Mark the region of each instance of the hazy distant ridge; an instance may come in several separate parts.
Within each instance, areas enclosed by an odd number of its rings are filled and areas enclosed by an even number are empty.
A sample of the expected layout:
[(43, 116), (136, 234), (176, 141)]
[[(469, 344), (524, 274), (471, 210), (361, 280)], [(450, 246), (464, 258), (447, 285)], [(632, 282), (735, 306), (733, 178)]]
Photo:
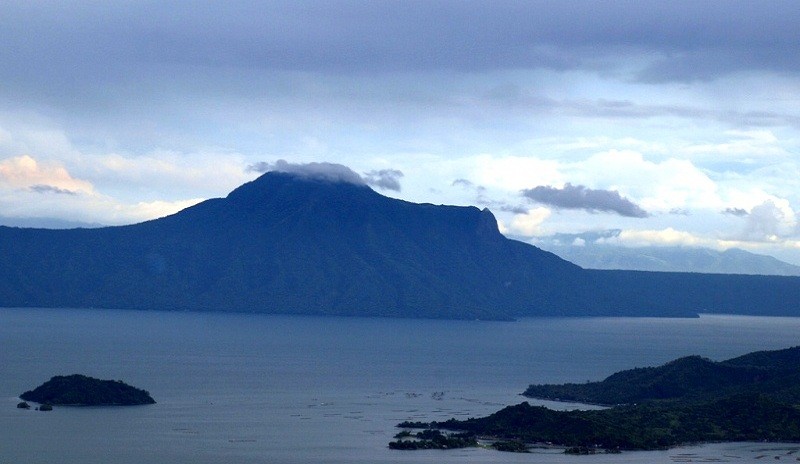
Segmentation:
[(773, 257), (751, 253), (740, 249), (729, 249), (722, 252), (705, 248), (673, 247), (637, 247), (633, 248), (605, 245), (569, 246), (560, 246), (547, 244), (541, 247), (586, 269), (614, 269), (671, 272), (689, 272), (735, 274), (769, 275), (800, 276), (800, 267), (779, 260)]

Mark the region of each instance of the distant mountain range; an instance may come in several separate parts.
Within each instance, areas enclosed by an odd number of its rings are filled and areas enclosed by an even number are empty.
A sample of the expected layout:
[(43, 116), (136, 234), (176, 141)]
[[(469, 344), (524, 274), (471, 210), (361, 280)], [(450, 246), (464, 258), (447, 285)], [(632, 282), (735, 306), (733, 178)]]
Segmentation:
[(95, 228), (102, 227), (102, 224), (73, 221), (51, 218), (32, 218), (10, 217), (0, 216), (0, 226), (16, 227), (35, 228), (60, 229), (81, 228)]
[(566, 245), (542, 244), (540, 247), (584, 268), (591, 269), (613, 269), (670, 272), (687, 272), (737, 274), (766, 275), (800, 276), (800, 267), (779, 260), (773, 257), (751, 253), (747, 251), (736, 248), (720, 251), (704, 248), (676, 247), (627, 247), (597, 244), (580, 246)]
[(385, 197), (363, 185), (272, 171), (234, 190), (225, 198), (209, 200), (167, 217), (129, 226), (60, 230), (0, 227), (0, 305), (23, 307), (80, 307), (259, 312), (272, 313), (479, 319), (510, 319), (527, 316), (693, 316), (702, 311), (744, 314), (799, 315), (800, 277), (782, 277), (585, 270), (546, 251), (502, 236), (492, 213), (477, 208), (416, 204)]

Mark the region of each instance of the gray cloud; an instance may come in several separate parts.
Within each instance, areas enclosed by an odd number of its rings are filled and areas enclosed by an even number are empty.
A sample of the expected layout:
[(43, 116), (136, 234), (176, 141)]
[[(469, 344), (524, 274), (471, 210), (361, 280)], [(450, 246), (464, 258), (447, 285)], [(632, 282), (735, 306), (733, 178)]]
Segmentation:
[(265, 173), (271, 170), (272, 163), (261, 161), (263, 162), (258, 162), (247, 166), (246, 172)]
[(493, 211), (498, 211), (509, 212), (515, 214), (526, 214), (529, 210), (523, 206), (511, 204), (503, 201), (498, 201), (487, 197), (486, 192), (486, 188), (480, 185), (477, 185), (467, 179), (460, 178), (454, 180), (450, 185), (454, 187), (460, 187), (464, 189), (470, 190), (475, 192), (476, 196), (475, 200), (476, 204), (486, 207)]
[(800, 11), (792, 0), (757, 2), (740, 0), (608, 2), (597, 0), (463, 2), (456, 0), (389, 2), (370, 2), (277, 0), (268, 2), (200, 0), (190, 5), (180, 1), (95, 3), (84, 0), (69, 3), (48, 1), (38, 2), (6, 1), (0, 10), (4, 19), (0, 32), (3, 83), (37, 87), (54, 94), (79, 85), (88, 91), (97, 82), (120, 82), (132, 70), (146, 76), (167, 64), (184, 69), (248, 69), (267, 72), (293, 71), (343, 74), (409, 71), (451, 71), (480, 72), (511, 69), (608, 69), (615, 60), (645, 57), (661, 57), (638, 76), (643, 81), (661, 81), (707, 79), (741, 70), (800, 71), (796, 34)]
[(270, 172), (280, 172), (293, 174), (309, 178), (324, 180), (332, 182), (345, 182), (360, 185), (367, 185), (361, 176), (346, 166), (339, 164), (323, 162), (301, 163), (291, 163), (281, 159), (273, 163), (265, 162), (259, 162), (247, 167), (248, 172), (257, 172), (261, 173)]
[(48, 185), (40, 184), (29, 187), (29, 190), (34, 192), (46, 194), (45, 193), (61, 194), (66, 195), (77, 195), (77, 192)]
[(487, 189), (484, 187), (476, 184), (466, 179), (460, 178), (455, 180), (450, 185), (455, 187), (455, 186), (476, 191), (479, 195), (484, 193)]
[(449, 185), (452, 187), (460, 187), (478, 192), (479, 196), (486, 192), (486, 187), (479, 185), (475, 185), (472, 181), (465, 179), (456, 179)]
[(726, 214), (741, 217), (748, 216), (749, 213), (744, 209), (740, 208), (726, 208), (723, 212), (723, 214)]
[(451, 186), (461, 186), (466, 188), (470, 188), (474, 186), (474, 183), (466, 179), (460, 178), (455, 180), (451, 183)]
[(405, 175), (400, 170), (392, 169), (384, 169), (382, 170), (374, 170), (364, 173), (364, 181), (369, 185), (378, 187), (382, 189), (391, 190), (399, 192), (401, 188), (399, 179)]
[(528, 213), (528, 209), (522, 206), (510, 204), (509, 203), (493, 201), (489, 200), (481, 204), (491, 210), (496, 210), (513, 213), (514, 214), (524, 214)]
[(606, 190), (594, 190), (581, 185), (574, 186), (568, 182), (562, 189), (549, 186), (538, 186), (532, 189), (527, 189), (522, 191), (523, 196), (536, 202), (564, 209), (580, 209), (592, 212), (602, 211), (615, 213), (623, 216), (641, 218), (647, 217), (648, 213), (630, 200), (621, 196), (618, 191)]
[(760, 204), (754, 206), (747, 217), (744, 231), (744, 235), (747, 239), (759, 241), (766, 241), (770, 240), (774, 237), (786, 237), (795, 232), (794, 227), (789, 227), (784, 212), (771, 200), (767, 200)]

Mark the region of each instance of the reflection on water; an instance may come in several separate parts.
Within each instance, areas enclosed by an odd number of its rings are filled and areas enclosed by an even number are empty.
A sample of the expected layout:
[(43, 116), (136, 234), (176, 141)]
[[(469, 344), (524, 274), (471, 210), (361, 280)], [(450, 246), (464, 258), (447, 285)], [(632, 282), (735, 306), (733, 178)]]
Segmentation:
[[(542, 450), (526, 456), (481, 449), (403, 452), (387, 450), (396, 423), (406, 420), (442, 420), (484, 415), (523, 400), (518, 394), (530, 383), (577, 382), (600, 379), (620, 369), (657, 364), (692, 353), (720, 360), (761, 349), (776, 349), (796, 345), (800, 319), (709, 316), (696, 319), (529, 319), (513, 323), (305, 317), (121, 311), (4, 309), (0, 311), (0, 428), (0, 463), (164, 463), (259, 462), (282, 463), (587, 462), (600, 463), (745, 462), (797, 460), (795, 445), (713, 444), (662, 451), (591, 457), (565, 456), (557, 450)], [(158, 405), (128, 408), (58, 408), (49, 413), (16, 409), (16, 396), (55, 375), (72, 373), (122, 380), (150, 391)], [(570, 409), (578, 406), (544, 402), (546, 406)]]

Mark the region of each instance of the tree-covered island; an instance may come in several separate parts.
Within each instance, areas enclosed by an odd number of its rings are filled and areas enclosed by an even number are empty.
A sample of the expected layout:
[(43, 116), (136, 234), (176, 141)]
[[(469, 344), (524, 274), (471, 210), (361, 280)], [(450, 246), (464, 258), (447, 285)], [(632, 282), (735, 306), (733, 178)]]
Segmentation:
[(27, 391), (19, 396), (22, 400), (51, 405), (88, 406), (121, 406), (155, 404), (154, 400), (147, 391), (128, 385), (118, 380), (102, 380), (78, 374), (64, 376), (54, 376), (48, 381), (33, 390)]
[[(682, 358), (658, 367), (640, 368), (619, 372), (599, 382), (557, 385), (531, 385), (523, 395), (534, 398), (608, 405), (607, 409), (593, 410), (556, 411), (524, 402), (501, 410), (487, 417), (426, 423), (407, 422), (397, 425), (405, 429), (442, 430), (479, 437), (487, 437), (505, 443), (546, 443), (564, 447), (570, 452), (585, 453), (602, 451), (662, 449), (682, 444), (715, 441), (767, 441), (800, 442), (800, 346), (784, 350), (756, 352), (726, 361), (716, 362), (696, 356)], [(421, 437), (399, 437), (398, 441), (424, 442), (426, 438)], [(522, 451), (520, 447), (494, 446), (502, 450)], [(395, 441), (390, 447), (400, 448)]]

